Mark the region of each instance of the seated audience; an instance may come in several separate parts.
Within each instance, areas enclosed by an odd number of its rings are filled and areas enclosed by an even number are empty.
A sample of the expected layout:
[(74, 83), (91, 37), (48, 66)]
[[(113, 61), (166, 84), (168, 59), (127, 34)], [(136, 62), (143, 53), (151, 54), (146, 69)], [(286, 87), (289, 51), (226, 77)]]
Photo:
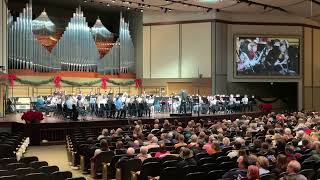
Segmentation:
[(182, 168), (188, 165), (196, 165), (197, 163), (195, 159), (193, 158), (193, 154), (191, 150), (188, 148), (182, 147), (180, 150), (179, 158), (180, 156), (181, 160), (178, 162), (177, 166), (178, 168)]
[(122, 161), (124, 161), (134, 158), (135, 150), (134, 149), (130, 147), (130, 148), (127, 149), (126, 154), (119, 159), (118, 163)]
[(215, 135), (210, 135), (212, 136), (209, 136), (208, 142), (205, 144), (204, 144), (202, 148), (207, 152), (211, 150), (208, 149), (211, 149), (212, 144), (217, 141), (214, 136)]
[(125, 154), (126, 152), (126, 150), (122, 141), (118, 141), (116, 142), (115, 153), (116, 155)]
[(179, 134), (178, 137), (178, 143), (174, 145), (175, 150), (176, 149), (187, 146), (187, 145), (184, 141), (185, 139), (183, 135), (181, 134)]
[(170, 151), (168, 151), (167, 152), (166, 147), (164, 143), (159, 143), (159, 150), (160, 151), (156, 152), (155, 157), (159, 158), (165, 156), (165, 155), (169, 155), (170, 153)]
[(307, 179), (304, 175), (297, 173), (300, 171), (301, 167), (300, 163), (298, 161), (294, 160), (293, 160), (289, 162), (287, 166), (287, 173), (289, 173), (285, 176), (279, 179), (282, 180), (290, 179), (299, 180), (307, 180)]
[(213, 144), (212, 142), (211, 148), (209, 148), (207, 149), (207, 153), (210, 155), (212, 155), (216, 153), (220, 152), (220, 144), (218, 142), (214, 142)]
[(248, 166), (247, 176), (248, 180), (259, 180), (259, 169), (258, 167), (254, 165), (249, 165), (251, 166)]
[(259, 156), (257, 160), (257, 165), (259, 168), (259, 174), (261, 175), (271, 172), (267, 169), (269, 168), (269, 161), (266, 157), (262, 156)]
[(273, 168), (271, 172), (277, 175), (277, 176), (286, 171), (287, 165), (288, 164), (287, 157), (283, 154), (279, 154), (276, 159), (276, 165), (274, 169)]
[(110, 140), (109, 131), (108, 129), (103, 129), (102, 132), (102, 134), (98, 136), (97, 140), (98, 139), (100, 141), (102, 139)]
[(149, 144), (146, 146), (144, 146), (148, 149), (155, 148), (159, 148), (158, 142), (158, 138), (154, 136), (155, 137), (152, 137), (150, 144)]
[(144, 146), (143, 145), (140, 149), (140, 152), (137, 156), (137, 158), (141, 160), (142, 162), (146, 159), (151, 157), (150, 153), (149, 155), (148, 153), (148, 149)]
[(102, 152), (106, 152), (111, 150), (109, 149), (107, 140), (103, 139), (100, 141), (100, 148), (96, 149), (94, 153), (94, 157), (95, 157)]
[(232, 160), (232, 158), (240, 156), (239, 155), (239, 150), (241, 149), (242, 145), (238, 142), (237, 141), (234, 145), (234, 149), (226, 156), (229, 156)]
[(239, 179), (247, 177), (248, 160), (249, 159), (245, 156), (240, 156), (238, 159), (238, 168), (232, 169), (225, 173), (222, 177), (224, 179), (234, 179), (241, 178)]

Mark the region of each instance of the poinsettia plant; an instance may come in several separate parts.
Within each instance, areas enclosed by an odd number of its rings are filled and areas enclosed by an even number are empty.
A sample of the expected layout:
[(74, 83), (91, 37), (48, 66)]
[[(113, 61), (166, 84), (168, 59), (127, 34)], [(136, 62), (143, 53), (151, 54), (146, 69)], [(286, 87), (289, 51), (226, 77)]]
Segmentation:
[(30, 121), (40, 121), (44, 119), (43, 116), (42, 112), (36, 111), (26, 111), (28, 112), (24, 112), (21, 118), (23, 120), (32, 122)]

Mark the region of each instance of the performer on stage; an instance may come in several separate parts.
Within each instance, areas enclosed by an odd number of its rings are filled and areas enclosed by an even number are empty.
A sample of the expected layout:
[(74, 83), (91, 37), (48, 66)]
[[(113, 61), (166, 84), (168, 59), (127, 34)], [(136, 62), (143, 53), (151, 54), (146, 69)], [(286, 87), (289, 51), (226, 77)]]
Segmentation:
[(181, 96), (180, 111), (179, 110), (180, 115), (181, 113), (186, 114), (187, 113), (186, 104), (187, 98), (187, 94), (184, 89), (183, 91), (182, 89)]
[(91, 114), (92, 116), (95, 112), (96, 101), (96, 97), (91, 91), (90, 93), (89, 102)]
[(243, 105), (242, 111), (246, 111), (248, 109), (249, 111), (249, 100), (247, 96), (248, 95), (244, 95), (244, 96), (241, 101)]

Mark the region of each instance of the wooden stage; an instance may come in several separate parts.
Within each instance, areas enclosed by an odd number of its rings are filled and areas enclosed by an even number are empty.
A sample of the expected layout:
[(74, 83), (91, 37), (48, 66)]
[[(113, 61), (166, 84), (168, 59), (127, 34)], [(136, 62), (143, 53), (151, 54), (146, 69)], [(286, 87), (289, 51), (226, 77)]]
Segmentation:
[(74, 129), (89, 129), (94, 132), (100, 133), (103, 128), (114, 129), (112, 128), (125, 127), (131, 125), (137, 120), (141, 120), (145, 123), (153, 123), (154, 119), (158, 119), (162, 121), (167, 118), (171, 123), (176, 119), (185, 124), (191, 120), (199, 121), (201, 119), (206, 120), (217, 121), (221, 120), (226, 119), (234, 120), (241, 117), (241, 116), (246, 115), (253, 117), (257, 117), (263, 114), (262, 112), (246, 112), (244, 113), (222, 114), (210, 114), (212, 115), (202, 114), (194, 114), (191, 116), (182, 116), (170, 117), (170, 113), (163, 113), (157, 114), (151, 117), (144, 117), (136, 118), (138, 117), (123, 119), (111, 119), (92, 117), (87, 117), (87, 120), (75, 121), (65, 120), (54, 117), (46, 117), (41, 123), (29, 124), (25, 124), (25, 122), (20, 120), (22, 114), (15, 114), (9, 115), (4, 118), (0, 119), (0, 127), (4, 127), (11, 126), (12, 132), (20, 130), (24, 131), (26, 136), (30, 137), (31, 145), (36, 145), (57, 143), (61, 143), (65, 141), (66, 135), (70, 133)]

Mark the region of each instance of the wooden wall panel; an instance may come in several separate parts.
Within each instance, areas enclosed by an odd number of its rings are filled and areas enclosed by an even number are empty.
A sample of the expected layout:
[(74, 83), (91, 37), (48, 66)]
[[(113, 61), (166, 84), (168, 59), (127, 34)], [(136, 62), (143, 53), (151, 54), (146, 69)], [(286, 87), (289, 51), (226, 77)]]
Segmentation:
[(316, 29), (313, 29), (313, 86), (315, 86), (319, 87), (320, 85), (320, 30)]
[(14, 86), (14, 88), (10, 87), (8, 87), (8, 97), (29, 97), (28, 86)]
[(194, 90), (192, 82), (168, 82), (167, 89), (168, 87), (168, 94), (173, 94), (177, 93), (177, 94), (181, 93), (182, 90), (185, 90), (189, 94), (193, 94)]
[(304, 68), (304, 86), (312, 86), (312, 50), (313, 52), (312, 45), (312, 28), (304, 28), (304, 55), (303, 62)]
[(314, 108), (312, 108), (316, 111), (320, 111), (320, 87), (314, 87), (313, 90), (313, 102)]
[(167, 94), (170, 95), (174, 93), (181, 93), (182, 90), (186, 90), (186, 93), (187, 91), (189, 95), (195, 94), (206, 95), (211, 95), (212, 89), (211, 91), (211, 86), (210, 79), (201, 79), (203, 80), (199, 80), (190, 82), (168, 82), (167, 85)]
[(36, 94), (34, 95), (39, 96), (47, 96), (52, 94), (53, 92), (52, 88), (50, 87), (41, 87), (36, 89)]
[(312, 110), (313, 108), (313, 88), (311, 87), (304, 87), (304, 109), (307, 110)]

